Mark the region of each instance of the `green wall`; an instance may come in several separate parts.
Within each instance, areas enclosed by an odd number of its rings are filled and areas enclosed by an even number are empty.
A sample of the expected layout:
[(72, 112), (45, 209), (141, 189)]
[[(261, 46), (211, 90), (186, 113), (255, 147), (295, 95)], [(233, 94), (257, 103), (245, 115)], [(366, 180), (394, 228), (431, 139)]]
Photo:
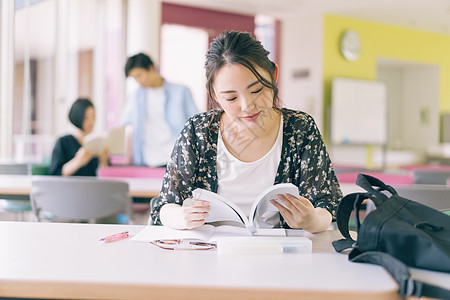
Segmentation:
[[(433, 33), (377, 23), (331, 15), (324, 15), (324, 40), (323, 65), (325, 128), (328, 128), (327, 113), (331, 103), (331, 81), (333, 77), (346, 77), (372, 80), (376, 78), (376, 58), (387, 58), (436, 65), (440, 67), (439, 114), (450, 112), (450, 35)], [(358, 33), (361, 41), (361, 54), (358, 60), (351, 62), (344, 59), (339, 50), (339, 41), (341, 34), (347, 29), (353, 29)]]

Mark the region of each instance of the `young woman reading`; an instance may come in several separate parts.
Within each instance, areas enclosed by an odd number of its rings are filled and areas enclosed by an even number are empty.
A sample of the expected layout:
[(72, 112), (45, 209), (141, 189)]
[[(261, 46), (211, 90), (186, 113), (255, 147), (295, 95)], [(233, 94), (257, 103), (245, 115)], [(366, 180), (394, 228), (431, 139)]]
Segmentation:
[(249, 213), (249, 207), (260, 192), (277, 183), (291, 182), (298, 187), (300, 198), (287, 194), (277, 196), (284, 205), (274, 201), (270, 202), (279, 210), (277, 227), (305, 229), (310, 232), (319, 232), (327, 229), (333, 218), (342, 194), (329, 157), (319, 131), (312, 117), (304, 112), (281, 108), (279, 104), (277, 84), (278, 66), (268, 59), (268, 52), (249, 33), (223, 32), (212, 43), (206, 55), (206, 72), (210, 111), (198, 114), (190, 118), (176, 141), (165, 175), (160, 195), (154, 205), (149, 222), (179, 229), (195, 228), (204, 224), (210, 209), (208, 202), (193, 198), (193, 205), (183, 207), (183, 201), (192, 197), (192, 191), (197, 188), (203, 188), (217, 193), (232, 201)]
[(99, 166), (104, 166), (108, 165), (109, 154), (106, 149), (96, 157), (82, 146), (84, 137), (93, 131), (95, 120), (95, 111), (94, 106), (90, 100), (80, 98), (73, 103), (69, 112), (69, 120), (76, 128), (73, 133), (60, 137), (55, 144), (52, 155), (51, 165), (49, 171), (49, 175), (76, 176), (96, 176), (97, 169)]

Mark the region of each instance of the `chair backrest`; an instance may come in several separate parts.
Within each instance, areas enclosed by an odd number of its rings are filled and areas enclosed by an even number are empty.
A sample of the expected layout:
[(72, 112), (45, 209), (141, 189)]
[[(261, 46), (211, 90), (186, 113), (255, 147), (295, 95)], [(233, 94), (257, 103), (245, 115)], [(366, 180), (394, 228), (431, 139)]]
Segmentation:
[(30, 165), (26, 163), (0, 163), (0, 174), (22, 175), (25, 175), (30, 174)]
[(412, 174), (414, 181), (415, 184), (432, 184), (445, 185), (447, 184), (447, 180), (450, 176), (450, 170), (445, 171), (443, 170), (423, 170), (419, 169), (417, 170), (413, 170)]
[(50, 164), (32, 164), (31, 167), (31, 174), (34, 175), (49, 175)]
[(408, 199), (413, 200), (420, 203), (431, 207), (438, 210), (450, 210), (450, 187), (443, 185), (436, 185), (418, 184), (420, 185), (400, 186), (394, 186), (399, 195)]
[(97, 176), (102, 178), (111, 177), (117, 177), (138, 178), (163, 178), (166, 168), (154, 168), (138, 166), (112, 166), (110, 167), (102, 167), (97, 170)]
[(409, 185), (413, 184), (413, 179), (410, 175), (402, 174), (389, 173), (379, 172), (344, 172), (340, 173), (337, 173), (336, 176), (340, 184), (341, 183), (356, 183), (357, 174), (361, 173), (369, 175), (379, 179), (388, 185)]
[(131, 206), (132, 202), (129, 192), (129, 186), (127, 182), (97, 179), (99, 178), (79, 177), (41, 176), (33, 177), (30, 197), (33, 213), (39, 222), (41, 218), (40, 215), (41, 211), (48, 212), (60, 219), (66, 219), (74, 221), (98, 219), (122, 213), (127, 214), (131, 219)]

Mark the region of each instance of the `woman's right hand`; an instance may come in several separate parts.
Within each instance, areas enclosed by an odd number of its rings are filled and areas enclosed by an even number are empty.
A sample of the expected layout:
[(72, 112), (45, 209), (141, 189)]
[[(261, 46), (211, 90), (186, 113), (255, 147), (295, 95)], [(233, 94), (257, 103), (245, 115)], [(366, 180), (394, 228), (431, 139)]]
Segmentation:
[(188, 198), (184, 202), (181, 211), (181, 216), (186, 229), (190, 229), (202, 226), (205, 222), (206, 219), (209, 215), (210, 207), (208, 201), (201, 200)]
[(171, 228), (178, 229), (190, 229), (198, 227), (204, 224), (206, 219), (209, 215), (210, 207), (208, 201), (198, 200), (193, 200), (190, 198), (184, 200), (183, 205), (173, 203), (169, 203), (165, 204), (161, 207), (160, 214), (160, 220), (163, 225)]
[(76, 153), (74, 157), (72, 159), (62, 166), (62, 169), (61, 174), (64, 176), (70, 176), (77, 172), (78, 170), (90, 162), (93, 156), (91, 152), (87, 151), (85, 148), (81, 147)]

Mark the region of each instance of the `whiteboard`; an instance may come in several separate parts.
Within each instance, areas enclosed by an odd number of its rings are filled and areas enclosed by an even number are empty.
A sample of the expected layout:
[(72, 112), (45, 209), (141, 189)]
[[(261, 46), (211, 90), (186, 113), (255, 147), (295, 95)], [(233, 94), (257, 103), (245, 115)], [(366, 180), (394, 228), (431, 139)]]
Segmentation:
[(331, 142), (334, 144), (358, 144), (385, 145), (387, 141), (387, 107), (386, 86), (384, 82), (344, 78), (335, 78), (332, 80), (331, 93), (331, 119), (330, 126)]

